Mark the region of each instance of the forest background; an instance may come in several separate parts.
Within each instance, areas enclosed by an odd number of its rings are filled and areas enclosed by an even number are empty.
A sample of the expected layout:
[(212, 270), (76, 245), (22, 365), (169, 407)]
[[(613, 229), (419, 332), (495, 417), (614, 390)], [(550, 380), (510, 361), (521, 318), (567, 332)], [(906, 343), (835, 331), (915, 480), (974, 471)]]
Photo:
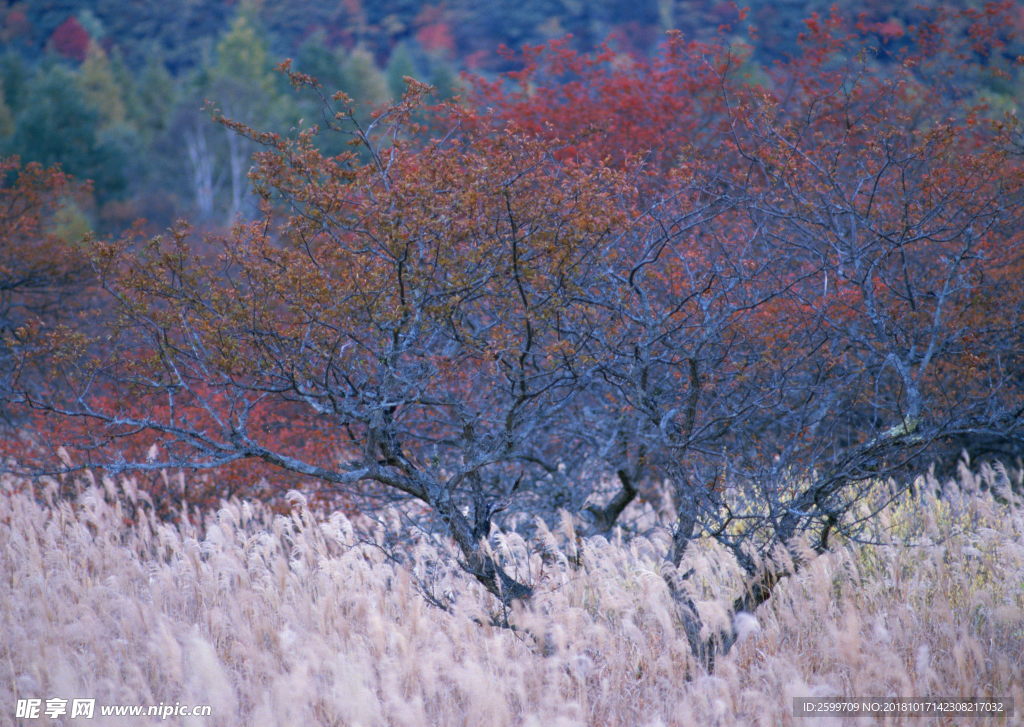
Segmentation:
[[(303, 0), (289, 3), (94, 0), (58, 2), (12, 2), (0, 11), (0, 154), (60, 167), (76, 179), (93, 181), (89, 193), (66, 199), (53, 226), (63, 240), (78, 240), (87, 230), (116, 235), (141, 217), (154, 234), (182, 217), (209, 231), (255, 215), (255, 204), (247, 189), (248, 156), (254, 149), (228, 129), (211, 124), (207, 100), (234, 120), (265, 130), (283, 132), (319, 115), (315, 99), (291, 93), (286, 78), (272, 69), (285, 57), (294, 59), (295, 69), (318, 78), (327, 90), (344, 89), (364, 115), (401, 96), (406, 75), (435, 86), (437, 99), (449, 98), (464, 89), (463, 71), (486, 77), (516, 69), (522, 60), (501, 51), (571, 36), (570, 47), (587, 52), (607, 41), (617, 55), (647, 57), (655, 53), (667, 29), (678, 29), (691, 40), (725, 40), (749, 49), (752, 72), (798, 53), (799, 36), (812, 13), (827, 14), (832, 4), (818, 0), (749, 3), (743, 20), (737, 3), (708, 0), (639, 0), (592, 3), (567, 0), (480, 3), (460, 0), (432, 4), (413, 0)], [(895, 57), (906, 29), (923, 18), (924, 7), (885, 0), (837, 9), (860, 20)], [(977, 89), (979, 96), (1001, 109), (1015, 108), (1022, 82), (1018, 75)], [(338, 145), (323, 151), (336, 154), (345, 141), (323, 135), (319, 143)]]

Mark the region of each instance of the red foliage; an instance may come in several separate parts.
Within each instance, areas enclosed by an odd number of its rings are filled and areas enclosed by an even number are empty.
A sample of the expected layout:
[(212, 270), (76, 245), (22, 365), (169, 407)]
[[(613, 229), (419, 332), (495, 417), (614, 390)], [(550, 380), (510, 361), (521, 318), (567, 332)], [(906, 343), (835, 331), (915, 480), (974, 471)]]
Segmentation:
[(446, 11), (443, 5), (424, 5), (415, 19), (413, 24), (416, 29), (416, 39), (424, 50), (432, 53), (453, 54), (455, 50), (455, 42), (450, 23), (446, 15)]
[(701, 148), (701, 141), (721, 118), (721, 82), (731, 63), (739, 62), (718, 46), (685, 41), (680, 34), (671, 34), (661, 54), (649, 61), (618, 55), (607, 46), (595, 54), (582, 54), (570, 48), (570, 39), (556, 40), (545, 46), (525, 47), (518, 59), (523, 67), (494, 81), (475, 77), (469, 100), (474, 108), (488, 110), (467, 119), (465, 123), (510, 125), (562, 145), (559, 156), (621, 165), (628, 160), (643, 160), (649, 177), (661, 176), (677, 162), (681, 150)]
[(30, 29), (30, 25), (25, 11), (20, 8), (13, 8), (8, 13), (5, 20), (5, 35), (9, 38), (18, 37), (27, 34)]
[(81, 248), (57, 238), (49, 228), (63, 203), (76, 199), (80, 202), (89, 188), (75, 182), (56, 167), (45, 168), (36, 162), (22, 165), (17, 157), (0, 158), (0, 329), (7, 336), (21, 326), (33, 326), (44, 320), (52, 324), (71, 296), (78, 293), (89, 264)]
[(428, 52), (438, 52), (451, 55), (455, 49), (455, 40), (449, 23), (441, 21), (422, 26), (416, 32), (416, 38), (420, 45)]
[(62, 55), (75, 61), (82, 62), (86, 57), (91, 38), (86, 30), (73, 15), (67, 19), (51, 34), (50, 43), (55, 51)]
[[(238, 497), (260, 500), (281, 511), (288, 510), (285, 495), (292, 489), (304, 489), (312, 504), (350, 512), (354, 510), (348, 498), (303, 476), (287, 472), (261, 461), (243, 459), (224, 464), (212, 470), (185, 470), (171, 466), (128, 473), (141, 493), (145, 493), (159, 518), (171, 520), (180, 516), (183, 503), (203, 509), (217, 508), (222, 500)], [(124, 426), (106, 430), (100, 435), (95, 422), (61, 416), (45, 411), (30, 411), (19, 423), (20, 435), (0, 438), (0, 455), (16, 460), (21, 469), (46, 472), (68, 466), (102, 473), (110, 469), (111, 462), (162, 462), (177, 451), (164, 437)], [(329, 463), (341, 454), (335, 442), (329, 441), (315, 423), (285, 408), (273, 415), (268, 414), (258, 427), (273, 446), (310, 460)], [(96, 397), (98, 407), (131, 415), (125, 405), (125, 391)], [(167, 405), (146, 399), (135, 402), (134, 413), (157, 418), (167, 417)], [(183, 407), (180, 414), (202, 420), (203, 409), (195, 407)]]

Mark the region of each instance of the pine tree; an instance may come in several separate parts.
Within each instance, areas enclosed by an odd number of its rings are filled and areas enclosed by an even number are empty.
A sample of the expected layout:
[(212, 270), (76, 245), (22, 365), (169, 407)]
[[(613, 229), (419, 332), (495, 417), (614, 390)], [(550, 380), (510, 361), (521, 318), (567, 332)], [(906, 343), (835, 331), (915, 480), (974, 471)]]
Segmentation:
[(374, 107), (386, 103), (389, 97), (388, 81), (375, 62), (371, 53), (364, 48), (360, 46), (350, 52), (343, 65), (344, 91), (357, 102), (359, 107)]
[(126, 107), (122, 89), (115, 79), (110, 61), (106, 53), (100, 45), (94, 41), (90, 44), (85, 60), (78, 73), (78, 85), (84, 98), (97, 112), (100, 122), (100, 126), (105, 128), (114, 125), (124, 123), (126, 119)]
[(418, 70), (408, 46), (404, 43), (398, 43), (392, 52), (385, 70), (388, 86), (392, 99), (396, 101), (401, 99), (406, 89), (405, 77), (418, 78)]
[(0, 77), (0, 140), (5, 140), (13, 134), (15, 129), (13, 114), (6, 101), (4, 90), (3, 79)]

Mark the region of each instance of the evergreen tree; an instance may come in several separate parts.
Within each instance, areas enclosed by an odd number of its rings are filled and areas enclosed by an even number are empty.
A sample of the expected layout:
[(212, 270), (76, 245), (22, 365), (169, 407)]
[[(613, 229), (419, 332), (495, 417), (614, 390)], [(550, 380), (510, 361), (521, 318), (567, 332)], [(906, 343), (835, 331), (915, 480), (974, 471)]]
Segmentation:
[(435, 88), (436, 97), (440, 100), (447, 100), (461, 93), (461, 81), (457, 72), (450, 62), (441, 58), (436, 58), (432, 60), (430, 82)]
[(15, 127), (13, 114), (10, 108), (6, 102), (4, 91), (4, 85), (2, 82), (2, 77), (0, 77), (0, 140), (6, 139), (14, 133)]
[(92, 180), (97, 201), (102, 202), (122, 195), (127, 184), (126, 170), (136, 150), (131, 142), (131, 134), (122, 128), (99, 134), (102, 120), (98, 109), (84, 98), (76, 75), (59, 64), (53, 64), (48, 68), (40, 69), (31, 84), (31, 101), (15, 116), (15, 131), (5, 151), (18, 155), (25, 161), (36, 161), (46, 165), (60, 164), (63, 169), (78, 178)]
[(296, 57), (296, 70), (308, 74), (317, 79), (329, 94), (340, 89), (345, 80), (342, 70), (343, 60), (338, 54), (327, 47), (324, 32), (317, 32), (308, 37), (299, 48)]
[(167, 129), (172, 110), (175, 104), (181, 83), (176, 83), (154, 48), (152, 53), (148, 55), (146, 64), (140, 71), (131, 93), (127, 95), (128, 118), (133, 122), (146, 142), (150, 143)]
[(363, 121), (368, 115), (370, 110), (387, 102), (389, 98), (388, 81), (374, 60), (372, 54), (362, 47), (356, 47), (347, 57), (343, 66), (343, 81), (342, 90), (354, 100), (358, 108), (364, 111), (364, 115), (360, 117)]
[(248, 92), (257, 93), (269, 97), (273, 94), (275, 87), (266, 41), (255, 29), (249, 13), (243, 8), (236, 16), (226, 34), (221, 38), (216, 47), (216, 61), (210, 72), (211, 85), (228, 90), (234, 85)]
[(126, 109), (122, 87), (116, 80), (107, 54), (99, 44), (94, 41), (89, 47), (86, 58), (78, 73), (78, 83), (84, 100), (95, 108), (99, 117), (101, 128), (124, 123), (126, 119)]
[(406, 89), (406, 85), (403, 79), (408, 76), (418, 79), (418, 70), (408, 46), (403, 42), (399, 42), (392, 52), (385, 70), (389, 92), (393, 100), (400, 100)]
[(0, 56), (0, 76), (3, 80), (3, 100), (15, 115), (20, 108), (31, 73), (22, 57), (16, 51), (10, 50)]

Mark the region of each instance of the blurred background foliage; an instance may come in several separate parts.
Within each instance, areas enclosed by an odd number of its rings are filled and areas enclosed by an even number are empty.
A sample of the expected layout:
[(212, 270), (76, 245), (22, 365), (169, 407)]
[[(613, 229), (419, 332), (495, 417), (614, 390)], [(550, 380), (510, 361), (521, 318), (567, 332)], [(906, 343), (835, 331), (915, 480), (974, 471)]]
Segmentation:
[[(752, 1), (743, 12), (736, 3), (711, 0), (613, 0), (596, 3), (579, 0), (524, 0), (517, 2), (390, 0), (297, 0), (287, 3), (179, 0), (58, 0), (44, 3), (21, 0), (0, 9), (0, 155), (19, 155), (23, 162), (57, 163), (75, 178), (92, 181), (92, 194), (66, 212), (77, 230), (84, 225), (101, 234), (116, 234), (143, 217), (154, 232), (185, 216), (213, 230), (255, 213), (246, 178), (250, 146), (226, 129), (210, 123), (208, 102), (229, 117), (258, 128), (281, 131), (320, 120), (316, 100), (293, 94), (273, 67), (285, 57), (294, 58), (295, 68), (319, 78), (327, 90), (343, 89), (365, 113), (398, 97), (404, 89), (403, 77), (412, 76), (435, 86), (439, 98), (449, 98), (463, 90), (462, 71), (489, 77), (515, 68), (515, 57), (497, 51), (503, 45), (513, 49), (570, 35), (577, 50), (589, 50), (606, 41), (620, 54), (650, 56), (672, 28), (695, 40), (724, 36), (750, 52), (751, 78), (764, 78), (757, 69), (796, 52), (805, 19), (832, 7), (826, 0)], [(839, 5), (839, 11), (873, 28), (881, 48), (898, 49), (904, 29), (918, 21), (922, 10), (891, 0)], [(1015, 111), (1020, 100), (1021, 78), (1009, 77), (977, 90), (978, 97), (1001, 111)], [(343, 151), (345, 139), (325, 134), (321, 142), (331, 154)], [(1007, 47), (1010, 57), (1024, 52), (1020, 47)]]

